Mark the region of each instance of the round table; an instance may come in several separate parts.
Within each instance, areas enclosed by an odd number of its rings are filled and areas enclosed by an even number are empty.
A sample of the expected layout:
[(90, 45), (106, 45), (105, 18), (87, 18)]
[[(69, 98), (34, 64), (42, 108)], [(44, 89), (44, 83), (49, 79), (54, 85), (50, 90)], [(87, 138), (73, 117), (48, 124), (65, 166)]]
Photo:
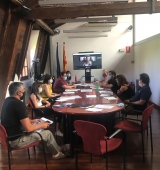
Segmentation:
[[(112, 132), (113, 125), (115, 117), (115, 113), (120, 111), (124, 108), (123, 107), (119, 107), (117, 104), (121, 102), (123, 102), (116, 96), (114, 94), (114, 97), (116, 97), (116, 100), (108, 100), (103, 97), (101, 97), (99, 91), (100, 91), (104, 91), (105, 90), (100, 90), (98, 91), (94, 90), (93, 90), (90, 92), (81, 92), (82, 89), (70, 94), (65, 94), (61, 95), (64, 97), (71, 96), (79, 96), (82, 98), (78, 98), (61, 102), (57, 101), (53, 106), (53, 110), (59, 113), (64, 114), (63, 125), (64, 123), (63, 129), (64, 127), (64, 141), (65, 143), (69, 141), (71, 145), (71, 154), (73, 157), (73, 146), (74, 142), (73, 137), (73, 121), (78, 119), (91, 121), (94, 122), (102, 124), (107, 128), (107, 135), (110, 135)], [(94, 105), (100, 104), (101, 105), (106, 105), (113, 106), (113, 108), (109, 109), (103, 109), (102, 111), (94, 112), (85, 110), (87, 109), (77, 107), (73, 108), (67, 107), (59, 108), (55, 108), (54, 105), (59, 105), (63, 103), (69, 103), (83, 105), (89, 104)], [(88, 98), (87, 99), (86, 95), (96, 95), (96, 97)], [(68, 127), (68, 139), (67, 136), (67, 132), (65, 131)], [(66, 129), (66, 125), (67, 123), (67, 127)], [(67, 138), (68, 140), (68, 141), (66, 140)]]

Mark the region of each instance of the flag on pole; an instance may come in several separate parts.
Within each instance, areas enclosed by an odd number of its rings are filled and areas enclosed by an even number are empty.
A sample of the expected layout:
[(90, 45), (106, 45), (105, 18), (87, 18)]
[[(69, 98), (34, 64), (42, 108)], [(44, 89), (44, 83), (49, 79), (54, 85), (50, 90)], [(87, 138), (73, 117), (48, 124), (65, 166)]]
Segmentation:
[(59, 59), (58, 50), (58, 41), (57, 43), (56, 54), (57, 68), (57, 79), (60, 75), (60, 71), (61, 72)]
[(65, 41), (63, 44), (63, 71), (66, 71), (67, 63), (67, 61), (65, 49)]

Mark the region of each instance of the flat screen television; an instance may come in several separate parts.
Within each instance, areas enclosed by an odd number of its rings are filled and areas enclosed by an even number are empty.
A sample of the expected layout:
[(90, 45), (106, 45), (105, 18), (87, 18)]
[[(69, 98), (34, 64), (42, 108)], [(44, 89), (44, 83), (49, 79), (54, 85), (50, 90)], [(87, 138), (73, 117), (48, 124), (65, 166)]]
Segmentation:
[(99, 52), (95, 53), (83, 53), (73, 54), (73, 69), (76, 70), (92, 69), (101, 69), (102, 67), (102, 53), (98, 53)]

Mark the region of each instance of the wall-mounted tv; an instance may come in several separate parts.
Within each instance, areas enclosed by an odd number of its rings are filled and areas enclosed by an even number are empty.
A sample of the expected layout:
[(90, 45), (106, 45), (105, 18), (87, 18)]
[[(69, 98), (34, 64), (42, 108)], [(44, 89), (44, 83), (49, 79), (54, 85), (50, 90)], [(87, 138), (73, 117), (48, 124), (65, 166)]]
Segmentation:
[(95, 53), (83, 53), (73, 54), (73, 69), (76, 70), (82, 70), (87, 68), (92, 69), (101, 69), (102, 67), (102, 53), (98, 53), (99, 52)]

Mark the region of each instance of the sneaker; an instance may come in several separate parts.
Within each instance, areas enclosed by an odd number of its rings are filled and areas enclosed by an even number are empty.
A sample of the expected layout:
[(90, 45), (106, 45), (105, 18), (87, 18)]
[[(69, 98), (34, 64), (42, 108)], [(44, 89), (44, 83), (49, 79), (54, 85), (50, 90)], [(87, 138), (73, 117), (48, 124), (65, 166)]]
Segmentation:
[(63, 133), (59, 130), (55, 132), (55, 135), (58, 136), (63, 137)]
[(60, 159), (66, 157), (66, 155), (61, 152), (59, 152), (56, 156), (52, 156), (53, 159)]
[(62, 146), (62, 152), (67, 153), (65, 152), (70, 152), (70, 144), (66, 144)]

